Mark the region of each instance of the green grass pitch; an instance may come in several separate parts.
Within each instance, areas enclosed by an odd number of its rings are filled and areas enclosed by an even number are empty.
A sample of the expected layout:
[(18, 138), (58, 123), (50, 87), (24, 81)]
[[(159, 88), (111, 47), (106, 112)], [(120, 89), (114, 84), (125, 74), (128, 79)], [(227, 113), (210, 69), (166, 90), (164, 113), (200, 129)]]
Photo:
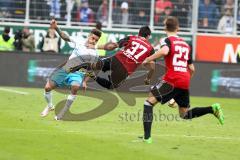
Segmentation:
[[(121, 100), (117, 108), (111, 112), (99, 118), (93, 120), (82, 122), (75, 122), (57, 121), (53, 120), (54, 112), (45, 118), (41, 118), (39, 114), (45, 106), (42, 89), (20, 88), (7, 88), (10, 89), (30, 93), (25, 95), (14, 93), (5, 90), (0, 90), (0, 160), (93, 160), (97, 159), (106, 160), (132, 160), (136, 159), (141, 160), (200, 160), (207, 159), (224, 160), (228, 159), (235, 160), (240, 160), (240, 99), (235, 99), (213, 98), (191, 97), (191, 106), (205, 106), (217, 102), (221, 104), (223, 108), (225, 116), (225, 126), (219, 125), (217, 119), (211, 115), (209, 115), (189, 121), (178, 120), (170, 121), (158, 121), (153, 123), (153, 144), (148, 144), (136, 142), (137, 136), (142, 135), (142, 122), (137, 119), (125, 119), (126, 113), (136, 115), (142, 112), (143, 104), (145, 98), (138, 98), (136, 107), (130, 107)], [(100, 100), (79, 96), (73, 105), (71, 111), (76, 113), (87, 111), (100, 103)], [(173, 109), (166, 106), (157, 105), (154, 109), (155, 113), (161, 112), (161, 113), (177, 115), (177, 109)], [(56, 103), (66, 97), (64, 95), (54, 92), (54, 102)]]

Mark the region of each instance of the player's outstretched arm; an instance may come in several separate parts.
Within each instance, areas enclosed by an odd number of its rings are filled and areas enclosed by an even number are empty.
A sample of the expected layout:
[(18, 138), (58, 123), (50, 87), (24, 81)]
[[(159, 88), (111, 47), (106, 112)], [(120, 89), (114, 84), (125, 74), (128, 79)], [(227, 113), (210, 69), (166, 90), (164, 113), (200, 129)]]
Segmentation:
[(69, 36), (64, 33), (64, 32), (59, 29), (57, 25), (57, 21), (56, 20), (52, 20), (50, 24), (52, 26), (50, 27), (56, 30), (56, 31), (63, 40), (70, 42), (70, 40)]
[(109, 51), (113, 50), (119, 47), (117, 43), (111, 42), (109, 42), (103, 45), (99, 45), (95, 48), (97, 49), (101, 49)]
[(144, 64), (148, 63), (162, 57), (167, 55), (169, 51), (169, 47), (167, 46), (163, 46), (163, 47), (152, 55), (145, 59), (143, 63)]
[(112, 42), (109, 42), (103, 45), (99, 45), (94, 48), (96, 49), (101, 49), (109, 51), (113, 50), (117, 48), (121, 48), (127, 44), (129, 39), (129, 37), (126, 37), (120, 40), (116, 43)]
[(188, 66), (190, 73), (190, 74), (192, 78), (195, 72), (195, 68), (193, 64), (189, 64)]

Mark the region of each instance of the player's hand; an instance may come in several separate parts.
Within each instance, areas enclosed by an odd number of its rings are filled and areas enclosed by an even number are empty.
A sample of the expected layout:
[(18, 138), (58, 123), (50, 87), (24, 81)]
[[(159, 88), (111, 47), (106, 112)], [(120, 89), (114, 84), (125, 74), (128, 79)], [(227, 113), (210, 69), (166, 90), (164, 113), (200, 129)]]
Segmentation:
[(83, 81), (82, 85), (84, 93), (86, 92), (87, 88), (87, 82)]
[(141, 63), (144, 65), (147, 63), (146, 59)]
[(149, 59), (147, 58), (142, 62), (143, 65), (147, 65), (145, 64), (149, 63)]
[(50, 23), (50, 25), (52, 29), (56, 29), (57, 27), (57, 21), (54, 19), (52, 19)]
[(144, 80), (144, 84), (147, 85), (151, 84), (150, 83), (150, 79), (146, 78)]

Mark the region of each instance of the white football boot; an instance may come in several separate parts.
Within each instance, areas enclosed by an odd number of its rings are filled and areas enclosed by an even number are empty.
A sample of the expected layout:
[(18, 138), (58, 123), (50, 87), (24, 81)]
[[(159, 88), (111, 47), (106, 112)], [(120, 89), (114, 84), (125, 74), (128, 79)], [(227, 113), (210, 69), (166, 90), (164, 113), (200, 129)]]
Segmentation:
[(43, 117), (47, 116), (49, 113), (49, 112), (54, 110), (54, 106), (53, 105), (50, 107), (48, 106), (47, 105), (41, 113), (40, 116)]

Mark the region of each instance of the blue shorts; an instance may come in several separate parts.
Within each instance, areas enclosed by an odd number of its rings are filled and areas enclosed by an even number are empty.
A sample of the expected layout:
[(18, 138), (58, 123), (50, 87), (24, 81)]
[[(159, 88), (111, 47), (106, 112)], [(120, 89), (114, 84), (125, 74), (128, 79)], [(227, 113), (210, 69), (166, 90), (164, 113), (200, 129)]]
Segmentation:
[(61, 68), (56, 71), (50, 76), (50, 80), (54, 82), (57, 87), (62, 87), (66, 86), (68, 87), (74, 85), (76, 85), (81, 86), (84, 78), (84, 73), (79, 71), (77, 71), (73, 73), (68, 73), (63, 69)]

